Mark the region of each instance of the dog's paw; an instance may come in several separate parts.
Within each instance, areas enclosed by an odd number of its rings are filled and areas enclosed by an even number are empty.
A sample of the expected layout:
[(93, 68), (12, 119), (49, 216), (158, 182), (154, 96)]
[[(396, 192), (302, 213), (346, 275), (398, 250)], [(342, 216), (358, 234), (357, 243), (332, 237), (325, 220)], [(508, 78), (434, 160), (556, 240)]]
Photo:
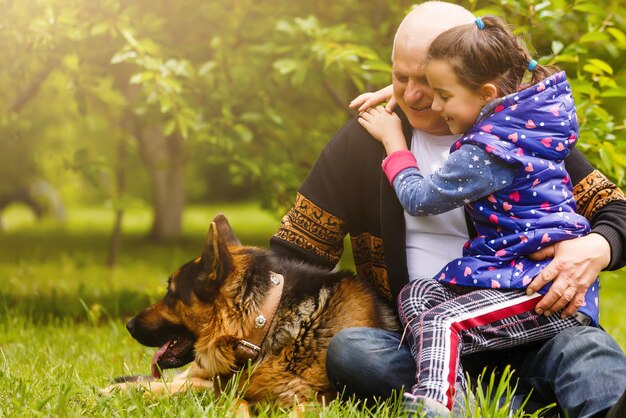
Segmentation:
[(133, 389), (142, 391), (146, 391), (149, 387), (151, 382), (155, 380), (150, 376), (134, 375), (132, 376), (121, 376), (113, 379), (114, 383), (102, 389), (98, 390), (99, 395), (104, 396), (110, 396), (116, 393)]
[(154, 378), (152, 376), (142, 375), (131, 375), (127, 376), (120, 376), (113, 379), (114, 383), (118, 384), (121, 383), (128, 383), (147, 382), (154, 381)]
[(132, 384), (126, 383), (116, 383), (103, 388), (98, 390), (98, 394), (101, 396), (111, 396), (117, 393), (128, 390), (130, 386), (137, 386)]
[(322, 411), (321, 410), (322, 408), (320, 404), (310, 402), (308, 403), (299, 403), (294, 406), (291, 410), (289, 414), (289, 418), (303, 418), (307, 416), (320, 416)]
[(228, 408), (229, 415), (238, 418), (250, 418), (253, 416), (250, 409), (248, 402), (243, 399), (239, 398), (235, 398)]

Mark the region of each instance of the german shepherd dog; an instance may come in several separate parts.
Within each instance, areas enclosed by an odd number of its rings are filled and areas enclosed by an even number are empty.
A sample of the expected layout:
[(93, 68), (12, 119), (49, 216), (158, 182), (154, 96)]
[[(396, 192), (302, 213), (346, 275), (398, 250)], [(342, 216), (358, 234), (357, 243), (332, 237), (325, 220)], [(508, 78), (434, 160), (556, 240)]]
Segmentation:
[(292, 406), (296, 395), (300, 402), (323, 396), (330, 400), (335, 397), (326, 374), (326, 353), (330, 341), (337, 332), (347, 327), (375, 327), (392, 330), (398, 330), (396, 318), (389, 305), (379, 298), (373, 287), (350, 272), (330, 272), (313, 266), (276, 257), (269, 250), (241, 245), (224, 216), (220, 214), (212, 222), (202, 256), (183, 265), (169, 278), (167, 292), (163, 299), (139, 313), (126, 324), (130, 334), (141, 344), (158, 348), (152, 360), (153, 377), (160, 378), (160, 369), (177, 368), (193, 361), (192, 367), (175, 380), (185, 383), (186, 387), (212, 387), (211, 380), (227, 380), (235, 372), (242, 370), (242, 382), (248, 381), (243, 398), (251, 404), (265, 399), (283, 406)]

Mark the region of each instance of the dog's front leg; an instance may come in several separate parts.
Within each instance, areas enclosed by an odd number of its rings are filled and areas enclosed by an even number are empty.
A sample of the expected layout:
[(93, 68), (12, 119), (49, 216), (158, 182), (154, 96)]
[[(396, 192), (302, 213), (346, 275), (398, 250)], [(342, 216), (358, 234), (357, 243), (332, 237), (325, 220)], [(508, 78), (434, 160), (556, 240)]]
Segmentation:
[(209, 379), (206, 371), (199, 367), (196, 362), (192, 362), (190, 366), (182, 372), (174, 376), (171, 382), (159, 381), (155, 381), (149, 382), (149, 390), (155, 394), (173, 394), (183, 392), (192, 389), (201, 389), (206, 390), (214, 388), (212, 379)]
[(99, 391), (103, 395), (110, 395), (118, 391), (128, 390), (133, 388), (147, 392), (154, 395), (173, 394), (183, 392), (192, 389), (199, 389), (208, 390), (213, 388), (213, 381), (209, 379), (207, 373), (194, 362), (185, 370), (177, 375), (170, 381), (160, 380), (156, 380), (149, 376), (138, 376), (118, 378), (118, 382)]

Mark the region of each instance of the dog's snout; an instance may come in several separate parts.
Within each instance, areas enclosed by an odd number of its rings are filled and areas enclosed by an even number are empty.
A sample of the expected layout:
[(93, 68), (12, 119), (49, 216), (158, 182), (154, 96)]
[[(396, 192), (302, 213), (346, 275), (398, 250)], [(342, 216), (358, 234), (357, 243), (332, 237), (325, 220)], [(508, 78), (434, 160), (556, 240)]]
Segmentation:
[(135, 316), (126, 323), (126, 327), (129, 333), (130, 333), (132, 336), (136, 321), (136, 317)]

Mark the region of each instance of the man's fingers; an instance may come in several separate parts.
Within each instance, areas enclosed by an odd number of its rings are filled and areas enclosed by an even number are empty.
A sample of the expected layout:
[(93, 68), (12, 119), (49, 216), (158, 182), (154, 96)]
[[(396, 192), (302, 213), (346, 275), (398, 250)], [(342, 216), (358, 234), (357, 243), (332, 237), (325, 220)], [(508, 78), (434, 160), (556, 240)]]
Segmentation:
[(547, 293), (535, 307), (535, 312), (540, 315), (542, 314), (548, 316), (557, 311), (553, 307), (561, 298), (565, 293), (567, 289), (566, 285), (561, 285), (558, 283), (554, 283)]
[(536, 292), (548, 283), (556, 278), (559, 273), (551, 267), (551, 264), (548, 264), (535, 278), (529, 285), (526, 291), (527, 295), (531, 295)]
[(537, 261), (541, 261), (550, 258), (554, 258), (556, 246), (555, 245), (551, 245), (529, 255), (528, 257), (533, 260)]
[(373, 93), (364, 93), (358, 96), (349, 103), (349, 108), (353, 109), (359, 107), (359, 111), (361, 111), (360, 107), (362, 107), (362, 106), (372, 94)]
[[(554, 303), (559, 300), (561, 296), (565, 291), (567, 289), (560, 288), (558, 284), (554, 284), (547, 293), (537, 305), (534, 310), (538, 314), (544, 314), (549, 315), (553, 312), (551, 308)], [(528, 287), (526, 291), (527, 295), (531, 295), (538, 291), (549, 282), (554, 280), (557, 276), (558, 272), (552, 268), (549, 263), (535, 278)]]
[(539, 315), (544, 315), (549, 316), (552, 312), (548, 308), (560, 297), (554, 293), (547, 293), (536, 306), (534, 311)]
[(361, 112), (367, 111), (371, 109), (373, 105), (374, 105), (378, 102), (372, 98), (368, 98), (358, 109), (358, 111)]
[(581, 293), (577, 293), (574, 298), (565, 308), (562, 312), (561, 315), (562, 318), (566, 318), (571, 316), (584, 304), (585, 296), (585, 292)]
[(557, 298), (555, 302), (550, 305), (546, 301), (544, 306), (543, 303), (545, 299), (537, 304), (537, 308), (542, 309), (545, 314), (549, 315), (556, 312), (560, 311), (562, 309), (573, 300), (576, 293), (576, 287), (567, 287), (562, 293), (560, 288), (555, 284), (554, 287), (556, 289), (550, 289), (549, 293), (553, 291)]
[(385, 111), (386, 111), (391, 114), (395, 108), (397, 104), (397, 102), (395, 98), (395, 96), (392, 96), (389, 101), (385, 107)]

